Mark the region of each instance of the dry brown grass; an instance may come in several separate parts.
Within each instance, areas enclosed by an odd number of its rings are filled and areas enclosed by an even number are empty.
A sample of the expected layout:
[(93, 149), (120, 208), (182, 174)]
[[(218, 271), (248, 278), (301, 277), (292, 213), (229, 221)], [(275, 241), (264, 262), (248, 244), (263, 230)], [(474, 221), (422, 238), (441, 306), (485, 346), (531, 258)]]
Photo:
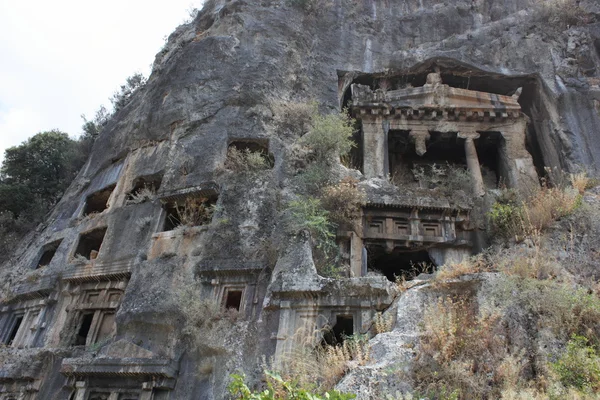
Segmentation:
[(267, 155), (259, 151), (252, 151), (248, 149), (239, 150), (234, 147), (229, 147), (225, 163), (225, 168), (239, 173), (246, 172), (255, 172), (268, 169), (271, 167), (271, 161)]
[(322, 207), (329, 212), (329, 217), (331, 221), (340, 226), (352, 228), (361, 215), (361, 207), (366, 203), (366, 196), (365, 192), (358, 188), (358, 181), (352, 178), (344, 178), (341, 182), (324, 188), (321, 200)]
[(144, 187), (130, 194), (127, 200), (126, 199), (126, 204), (139, 204), (148, 201), (153, 201), (156, 197), (156, 189), (152, 186), (144, 186)]
[(523, 210), (522, 218), (523, 230), (525, 234), (529, 235), (540, 231), (548, 227), (556, 220), (571, 213), (576, 207), (580, 201), (579, 195), (575, 190), (554, 188), (543, 188), (521, 206)]
[(530, 247), (524, 248), (514, 248), (505, 251), (497, 255), (497, 263), (496, 268), (507, 276), (514, 276), (525, 279), (535, 279), (542, 280), (553, 279), (562, 274), (562, 268), (553, 255), (545, 247), (542, 242), (543, 239), (539, 232), (531, 237)]
[(196, 285), (187, 283), (182, 285), (177, 293), (177, 298), (180, 309), (185, 319), (180, 331), (181, 335), (190, 345), (194, 349), (207, 354), (211, 354), (227, 351), (226, 342), (228, 335), (235, 335), (236, 330), (233, 328), (240, 317), (240, 313), (234, 309), (225, 310), (219, 303), (211, 298), (199, 298), (200, 290)]
[(184, 204), (176, 204), (177, 213), (179, 218), (179, 224), (187, 226), (198, 226), (206, 224), (211, 221), (215, 208), (210, 199), (203, 197), (187, 197), (183, 203)]
[(299, 329), (294, 336), (296, 344), (293, 350), (282, 359), (276, 366), (265, 366), (267, 370), (273, 370), (280, 374), (286, 381), (295, 382), (301, 387), (317, 387), (319, 391), (331, 390), (349, 370), (357, 366), (366, 364), (369, 359), (369, 346), (367, 337), (357, 335), (346, 338), (343, 343), (336, 345), (323, 345), (318, 343), (319, 334), (309, 329)]
[(579, 193), (579, 194), (583, 195), (586, 189), (588, 189), (592, 181), (586, 172), (578, 172), (580, 173), (570, 174), (570, 180), (572, 187), (576, 189)]
[(439, 283), (456, 279), (462, 276), (476, 273), (487, 272), (494, 270), (493, 265), (490, 264), (489, 255), (484, 253), (482, 253), (468, 258), (459, 263), (446, 264), (440, 267), (436, 273), (434, 282)]
[(282, 101), (271, 105), (273, 111), (275, 126), (280, 133), (285, 134), (291, 134), (292, 136), (299, 137), (309, 131), (311, 126), (312, 116), (316, 113), (318, 108), (316, 103), (298, 102), (289, 101), (289, 102)]
[[(488, 215), (490, 219), (491, 229), (495, 235), (506, 238), (513, 238), (519, 241), (523, 240), (527, 237), (535, 236), (549, 227), (557, 220), (571, 214), (581, 203), (581, 196), (577, 190), (570, 186), (566, 187), (552, 187), (544, 186), (525, 201), (503, 203), (499, 200), (492, 208)], [(577, 184), (582, 183), (578, 180)]]
[(425, 393), (436, 398), (442, 393), (455, 396), (450, 398), (470, 399), (485, 398), (497, 398), (498, 388), (495, 392), (489, 389), (494, 379), (492, 372), (497, 370), (506, 353), (506, 337), (501, 334), (499, 321), (501, 316), (495, 313), (478, 314), (474, 306), (465, 298), (455, 299), (447, 297), (440, 299), (426, 309), (423, 319), (423, 334), (420, 341), (420, 350), (414, 375), (420, 393)]
[(394, 324), (394, 316), (391, 312), (385, 313), (377, 312), (373, 320), (373, 325), (375, 334), (378, 334), (392, 331)]

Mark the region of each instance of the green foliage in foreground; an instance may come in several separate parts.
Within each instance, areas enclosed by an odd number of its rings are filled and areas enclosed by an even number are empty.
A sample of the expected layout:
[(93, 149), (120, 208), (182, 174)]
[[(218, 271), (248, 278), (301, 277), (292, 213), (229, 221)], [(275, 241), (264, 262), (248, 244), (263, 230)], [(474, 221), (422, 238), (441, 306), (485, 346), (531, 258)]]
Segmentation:
[(312, 197), (305, 197), (289, 202), (287, 208), (290, 212), (292, 228), (295, 231), (300, 231), (305, 229), (309, 231), (315, 243), (317, 248), (327, 253), (336, 248), (335, 241), (335, 225), (329, 220), (329, 212), (323, 208), (320, 200)]
[(7, 149), (5, 155), (0, 172), (0, 262), (6, 260), (24, 235), (43, 219), (44, 215), (56, 204), (83, 164), (87, 156), (86, 148), (87, 142), (72, 139), (65, 133), (55, 130), (38, 133), (21, 144)]
[(574, 387), (579, 390), (585, 391), (596, 390), (600, 389), (600, 358), (593, 347), (588, 344), (588, 339), (582, 336), (574, 335), (568, 343), (566, 351), (557, 362), (551, 364), (554, 371), (558, 376), (561, 383), (566, 387)]
[(252, 392), (244, 382), (244, 376), (236, 374), (232, 375), (233, 380), (229, 386), (228, 389), (234, 399), (245, 400), (349, 400), (357, 397), (353, 394), (347, 394), (334, 390), (328, 391), (322, 395), (316, 394), (297, 385), (284, 380), (277, 374), (268, 371), (264, 371), (268, 381), (268, 388), (260, 392)]

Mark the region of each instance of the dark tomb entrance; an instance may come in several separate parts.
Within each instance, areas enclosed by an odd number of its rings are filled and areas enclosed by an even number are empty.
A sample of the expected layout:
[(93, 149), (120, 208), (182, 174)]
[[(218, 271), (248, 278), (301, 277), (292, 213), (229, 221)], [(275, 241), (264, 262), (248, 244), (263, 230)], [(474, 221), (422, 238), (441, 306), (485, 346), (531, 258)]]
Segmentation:
[(411, 280), (421, 273), (431, 273), (435, 268), (434, 264), (426, 250), (416, 251), (407, 251), (395, 250), (388, 254), (383, 248), (377, 247), (370, 247), (368, 250), (368, 269), (374, 271), (378, 271), (385, 275), (388, 280), (395, 282), (397, 278), (403, 278), (407, 280)]

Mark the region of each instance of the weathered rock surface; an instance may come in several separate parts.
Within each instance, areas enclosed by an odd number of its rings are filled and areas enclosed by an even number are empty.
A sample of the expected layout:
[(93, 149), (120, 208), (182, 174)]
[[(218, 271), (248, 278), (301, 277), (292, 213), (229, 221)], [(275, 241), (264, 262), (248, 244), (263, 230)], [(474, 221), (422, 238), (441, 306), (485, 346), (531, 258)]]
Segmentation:
[[(346, 106), (351, 83), (371, 84), (386, 76), (418, 81), (438, 69), (444, 78), (476, 90), (509, 95), (522, 86), (521, 107), (531, 120), (527, 144), (537, 168), (556, 167), (573, 171), (579, 166), (598, 172), (600, 152), (600, 6), (594, 1), (579, 2), (588, 13), (582, 26), (546, 23), (537, 0), (470, 1), (405, 0), (319, 1), (318, 11), (308, 13), (283, 1), (209, 0), (194, 22), (178, 27), (157, 57), (147, 85), (114, 117), (96, 143), (92, 155), (47, 221), (18, 248), (12, 261), (4, 265), (0, 339), (23, 348), (1, 354), (0, 393), (24, 393), (32, 399), (87, 398), (97, 392), (101, 397), (117, 388), (137, 399), (224, 399), (229, 374), (240, 370), (258, 381), (261, 357), (277, 356), (289, 347), (294, 327), (289, 319), (331, 318), (349, 311), (361, 319), (357, 331), (366, 332), (374, 312), (390, 306), (396, 294), (393, 285), (380, 275), (335, 280), (318, 276), (306, 235), (289, 238), (283, 227), (282, 203), (294, 197), (289, 190), (291, 150), (298, 137), (278, 128), (274, 120), (277, 103), (317, 101), (324, 113)], [(382, 387), (389, 391), (410, 391), (410, 382), (397, 382), (385, 371), (410, 365), (420, 314), (432, 295), (424, 285), (401, 295), (393, 306), (398, 318), (394, 330), (372, 339), (373, 364), (355, 370), (340, 383), (339, 388), (359, 392), (366, 399)], [(227, 300), (228, 293), (240, 292), (243, 322), (230, 332), (224, 350), (206, 346), (193, 351), (184, 336), (183, 288), (198, 282), (197, 299)], [(162, 232), (166, 211), (162, 204), (190, 193), (219, 199), (210, 225)], [(237, 139), (266, 141), (275, 161), (272, 170), (235, 175), (223, 168), (229, 142)], [(137, 178), (161, 176), (157, 199), (133, 204), (126, 199)], [(106, 228), (97, 259), (79, 260), (75, 256), (85, 234)], [(87, 196), (115, 184), (107, 209), (89, 216), (81, 215)], [(54, 242), (60, 243), (50, 265), (36, 269), (43, 247)], [(80, 330), (86, 315), (95, 315), (87, 329), (105, 339), (95, 342)], [(116, 333), (104, 336), (104, 319), (116, 320)], [(10, 338), (19, 318), (29, 331)], [(382, 190), (373, 197), (396, 198), (394, 192)], [(373, 180), (361, 184), (366, 187), (382, 188), (383, 183)], [(73, 346), (78, 336), (88, 340), (87, 347)], [(361, 173), (341, 170), (343, 174), (361, 177)], [(436, 201), (422, 199), (427, 206)]]

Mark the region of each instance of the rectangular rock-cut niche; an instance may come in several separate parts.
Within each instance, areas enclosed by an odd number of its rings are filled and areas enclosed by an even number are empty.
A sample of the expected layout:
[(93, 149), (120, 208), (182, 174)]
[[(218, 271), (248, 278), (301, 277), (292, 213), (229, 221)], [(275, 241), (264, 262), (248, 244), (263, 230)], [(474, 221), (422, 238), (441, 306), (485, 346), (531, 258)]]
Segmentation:
[(138, 204), (147, 201), (152, 201), (155, 197), (162, 183), (163, 175), (164, 174), (161, 173), (152, 175), (139, 177), (134, 180), (132, 187), (127, 196), (127, 204)]
[(423, 249), (419, 251), (418, 250), (395, 248), (391, 250), (383, 246), (371, 244), (367, 246), (367, 264), (368, 270), (385, 275), (388, 280), (395, 282), (399, 279), (411, 280), (422, 273), (432, 273), (435, 269), (435, 265), (427, 250)]
[(345, 339), (353, 335), (354, 333), (354, 317), (351, 315), (336, 315), (334, 325), (325, 330), (323, 336), (323, 343), (330, 345), (335, 345), (343, 343)]
[(83, 216), (102, 212), (108, 208), (108, 201), (116, 185), (112, 185), (103, 189), (93, 193), (87, 196), (85, 206), (83, 212)]
[(116, 329), (116, 313), (123, 296), (123, 290), (125, 283), (106, 282), (98, 284), (85, 284), (82, 288), (82, 293), (74, 300), (72, 322), (66, 326), (72, 332), (67, 336), (71, 337), (70, 344), (77, 346), (89, 346), (97, 343), (101, 343), (114, 336)]
[(415, 140), (410, 130), (390, 130), (388, 134), (388, 166), (392, 180), (396, 185), (409, 186), (418, 184), (423, 188), (432, 189), (443, 184), (448, 177), (449, 168), (466, 169), (466, 158), (463, 141), (456, 132), (444, 132), (428, 131), (429, 138), (425, 142), (425, 153), (421, 155), (417, 154)]
[(243, 311), (244, 286), (237, 286), (235, 287), (225, 287), (223, 293), (222, 301), (222, 305), (226, 310), (233, 309), (237, 311)]
[(23, 313), (15, 313), (12, 317), (9, 322), (9, 326), (8, 333), (3, 341), (6, 346), (12, 346), (16, 339), (21, 328), (25, 314)]
[(97, 258), (103, 242), (107, 230), (106, 226), (102, 228), (98, 228), (87, 232), (80, 235), (79, 241), (75, 253), (75, 257), (81, 256), (89, 260), (93, 260)]
[(54, 241), (43, 246), (41, 251), (41, 255), (39, 257), (35, 267), (36, 269), (44, 267), (49, 265), (53, 258), (55, 254), (63, 239), (58, 240)]
[(269, 143), (268, 139), (234, 139), (229, 142), (225, 167), (232, 170), (253, 169), (271, 169), (274, 165), (274, 157), (272, 153), (269, 153)]
[(170, 231), (183, 226), (197, 226), (206, 225), (211, 222), (217, 200), (217, 196), (210, 196), (210, 197), (190, 195), (180, 199), (169, 201), (163, 205), (163, 216), (162, 231)]
[(41, 320), (45, 314), (46, 301), (35, 298), (11, 305), (4, 308), (4, 312), (0, 316), (0, 342), (8, 346), (19, 348), (26, 348), (35, 347), (39, 336), (45, 326)]

